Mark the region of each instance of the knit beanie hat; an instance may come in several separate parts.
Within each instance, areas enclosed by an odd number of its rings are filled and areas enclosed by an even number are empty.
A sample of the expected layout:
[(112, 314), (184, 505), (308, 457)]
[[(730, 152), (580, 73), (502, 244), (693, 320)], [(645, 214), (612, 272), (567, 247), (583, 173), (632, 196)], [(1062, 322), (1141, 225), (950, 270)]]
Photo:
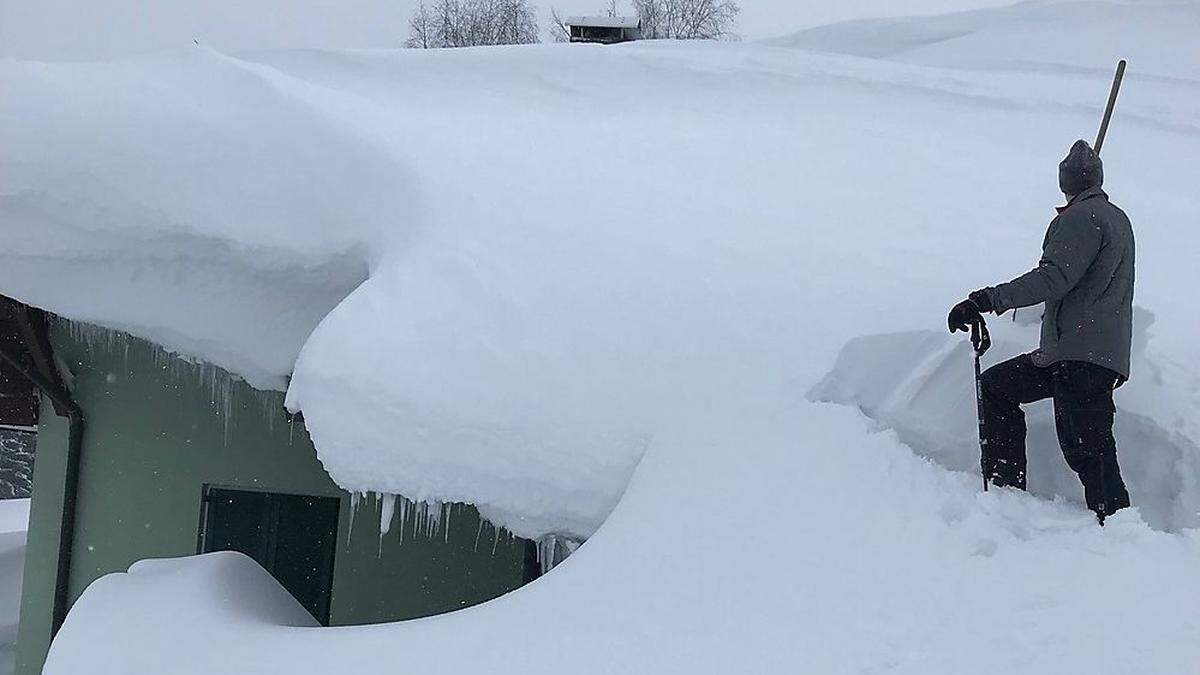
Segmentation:
[(1100, 187), (1103, 183), (1103, 168), (1101, 160), (1088, 143), (1083, 140), (1077, 140), (1059, 166), (1059, 183), (1061, 191), (1065, 194), (1071, 196), (1077, 195), (1092, 187)]

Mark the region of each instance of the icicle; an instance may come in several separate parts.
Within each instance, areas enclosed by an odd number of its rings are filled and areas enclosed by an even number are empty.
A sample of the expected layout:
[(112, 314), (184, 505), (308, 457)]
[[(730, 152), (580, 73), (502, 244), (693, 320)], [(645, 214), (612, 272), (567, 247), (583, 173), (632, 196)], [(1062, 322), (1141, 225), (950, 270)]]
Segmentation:
[(435, 536), (441, 523), (443, 505), (441, 501), (435, 501), (429, 504), (428, 511), (428, 515), (426, 523), (426, 538), (431, 539)]
[[(226, 447), (228, 446), (232, 417), (234, 390), (232, 384), (232, 380), (228, 378), (222, 378), (222, 389), (224, 396), (223, 404), (224, 414), (224, 438)], [(217, 377), (214, 373), (214, 379)]]
[(275, 415), (271, 414), (273, 410), (273, 397), (267, 392), (251, 389), (250, 394), (256, 405), (257, 413), (266, 425), (270, 435), (274, 435)]
[(390, 531), (391, 526), (391, 522), (395, 512), (395, 507), (396, 495), (388, 493), (381, 496), (381, 503), (379, 527), (379, 547), (378, 556), (382, 557), (382, 549), (384, 536)]
[(382, 496), (381, 513), (380, 532), (385, 535), (390, 531), (392, 518), (394, 517), (396, 495), (385, 492)]
[(576, 551), (582, 542), (573, 538), (555, 534), (546, 534), (536, 540), (537, 557), (541, 573), (544, 575)]
[(422, 501), (417, 504), (417, 516), (414, 523), (413, 533), (414, 537), (426, 532), (428, 524), (429, 512), (429, 506), (428, 502)]
[(348, 519), (346, 545), (349, 546), (353, 530), (354, 524), (355, 516), (360, 504), (361, 496), (360, 492), (350, 492), (350, 511)]
[(399, 535), (399, 542), (402, 546), (404, 539), (404, 533), (408, 515), (411, 509), (411, 501), (405, 498), (401, 498), (400, 510)]
[(539, 557), (541, 575), (546, 575), (554, 566), (556, 557), (557, 539), (551, 539), (544, 548), (543, 554)]

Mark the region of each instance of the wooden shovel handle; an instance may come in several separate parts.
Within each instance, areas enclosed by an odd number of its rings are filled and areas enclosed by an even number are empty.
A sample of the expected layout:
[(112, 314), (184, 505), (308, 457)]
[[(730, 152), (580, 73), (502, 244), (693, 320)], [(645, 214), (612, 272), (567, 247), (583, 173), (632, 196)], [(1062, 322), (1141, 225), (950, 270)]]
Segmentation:
[(1098, 134), (1093, 147), (1098, 156), (1104, 141), (1113, 112), (1126, 67), (1126, 60), (1121, 59), (1118, 63), (1108, 99), (1107, 104)]

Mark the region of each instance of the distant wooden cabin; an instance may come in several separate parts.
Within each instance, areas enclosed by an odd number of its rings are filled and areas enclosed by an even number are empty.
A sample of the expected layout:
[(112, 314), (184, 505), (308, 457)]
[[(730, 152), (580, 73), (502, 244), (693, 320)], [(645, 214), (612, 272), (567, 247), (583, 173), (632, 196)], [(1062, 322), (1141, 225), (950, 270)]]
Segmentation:
[(570, 17), (564, 21), (570, 36), (570, 42), (612, 44), (636, 40), (641, 38), (641, 22), (639, 18), (617, 17)]

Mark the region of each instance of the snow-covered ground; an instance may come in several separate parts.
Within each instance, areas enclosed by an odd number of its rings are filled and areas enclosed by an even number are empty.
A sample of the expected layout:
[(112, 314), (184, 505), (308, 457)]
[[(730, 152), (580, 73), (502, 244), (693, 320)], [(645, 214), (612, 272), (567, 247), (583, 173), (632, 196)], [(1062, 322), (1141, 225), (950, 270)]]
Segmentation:
[[(1189, 26), (1200, 26), (1200, 4), (1027, 3), (1002, 12), (835, 27), (789, 39), (788, 46), (642, 43), (606, 49), (564, 45), (422, 53), (298, 51), (227, 55), (201, 49), (146, 59), (72, 66), (1, 62), (0, 141), (0, 221), (16, 243), (0, 253), (0, 290), (71, 317), (113, 326), (231, 369), (260, 386), (288, 387), (288, 405), (301, 410), (327, 470), (345, 488), (468, 503), (518, 534), (592, 535), (585, 547), (545, 578), (494, 603), (431, 619), (386, 626), (312, 630), (248, 621), (200, 621), (210, 642), (236, 648), (242, 673), (388, 670), (400, 659), (413, 672), (611, 672), (1188, 673), (1200, 659), (1200, 538), (1195, 529), (1194, 475), (1130, 481), (1155, 530), (1135, 510), (1117, 514), (1103, 530), (1065, 493), (1057, 502), (999, 489), (983, 495), (971, 470), (969, 431), (924, 448), (904, 407), (863, 404), (887, 392), (845, 386), (823, 397), (817, 383), (850, 383), (854, 368), (834, 367), (863, 336), (941, 329), (946, 309), (967, 291), (1031, 267), (1057, 195), (1056, 164), (1074, 139), (1093, 135), (1117, 57), (1131, 64), (1105, 153), (1107, 190), (1132, 216), (1139, 239), (1137, 303), (1155, 316), (1141, 369), (1116, 398), (1155, 434), (1183, 436), (1170, 452), (1195, 452), (1200, 316), (1192, 269), (1200, 246), (1194, 187), (1200, 180), (1200, 62)], [(170, 593), (176, 579), (219, 579), (203, 558), (104, 582), (162, 603), (115, 613), (113, 592), (85, 593), (52, 650), (46, 673), (212, 672), (229, 651), (177, 650), (191, 628), (161, 617), (210, 616), (223, 594)], [(970, 376), (970, 358), (946, 336), (939, 347), (882, 339), (910, 377), (942, 379), (941, 393)], [(1186, 472), (1196, 458), (1159, 463), (1122, 446), (1129, 465)], [(971, 399), (945, 411), (946, 428), (970, 429)], [(1035, 441), (1031, 453), (1059, 452)]]
[(25, 535), (28, 523), (29, 499), (0, 499), (0, 675), (10, 675), (14, 667), (15, 652), (26, 539)]

